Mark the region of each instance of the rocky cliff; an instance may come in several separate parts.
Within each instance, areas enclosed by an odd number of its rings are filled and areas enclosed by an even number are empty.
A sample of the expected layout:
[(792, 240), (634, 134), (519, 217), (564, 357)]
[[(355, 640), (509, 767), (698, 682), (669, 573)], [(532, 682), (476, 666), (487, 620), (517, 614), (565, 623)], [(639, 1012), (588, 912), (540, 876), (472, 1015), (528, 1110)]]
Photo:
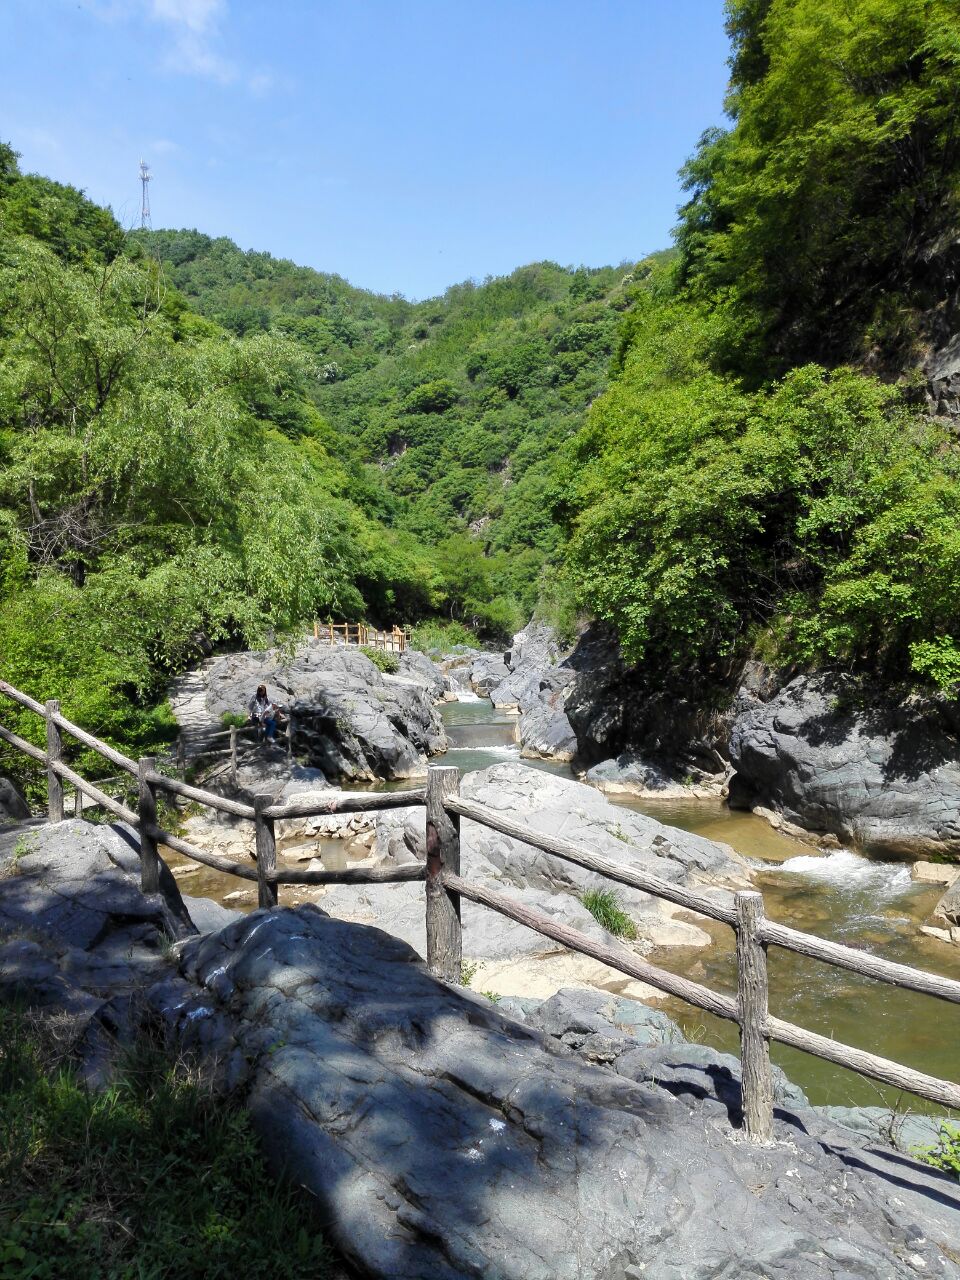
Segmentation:
[(276, 1169), (313, 1190), (333, 1241), (364, 1275), (402, 1280), (585, 1280), (716, 1280), (717, 1276), (877, 1280), (933, 1275), (960, 1278), (960, 1193), (955, 1182), (803, 1105), (804, 1098), (780, 1079), (775, 1146), (759, 1149), (740, 1140), (736, 1061), (677, 1042), (662, 1015), (646, 1016), (629, 1002), (572, 996), (507, 1013), (484, 999), (433, 980), (407, 945), (375, 929), (333, 920), (315, 908), (258, 912), (169, 947), (171, 934), (185, 933), (176, 903), (140, 900), (129, 862), (129, 833), (76, 822), (37, 829), (28, 853), (0, 836), (0, 992), (71, 1020), (77, 1054), (92, 1079), (105, 1078), (118, 1043), (152, 1026), (174, 1053), (194, 1057), (220, 1089), (241, 1090)]

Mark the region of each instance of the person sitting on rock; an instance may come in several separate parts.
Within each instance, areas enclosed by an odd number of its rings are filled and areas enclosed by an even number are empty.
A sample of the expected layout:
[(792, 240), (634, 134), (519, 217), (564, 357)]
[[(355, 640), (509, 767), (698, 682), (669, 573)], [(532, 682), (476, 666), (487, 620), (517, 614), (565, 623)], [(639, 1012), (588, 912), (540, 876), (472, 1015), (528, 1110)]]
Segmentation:
[(248, 705), (251, 719), (266, 736), (269, 741), (275, 740), (277, 725), (279, 717), (279, 709), (268, 696), (266, 686), (261, 684)]

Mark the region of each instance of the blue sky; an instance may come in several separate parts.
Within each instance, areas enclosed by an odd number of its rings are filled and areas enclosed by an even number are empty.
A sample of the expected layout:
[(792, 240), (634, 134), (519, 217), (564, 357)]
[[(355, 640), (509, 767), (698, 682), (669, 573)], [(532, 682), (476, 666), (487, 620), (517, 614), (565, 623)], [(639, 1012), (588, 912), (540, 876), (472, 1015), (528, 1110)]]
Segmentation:
[(419, 299), (460, 280), (504, 273), (537, 258), (593, 265), (633, 260), (668, 243), (681, 193), (675, 173), (705, 128), (721, 123), (728, 49), (718, 0), (273, 0), (5, 0), (0, 9), (0, 136), (22, 153), (22, 167), (79, 185), (132, 226), (139, 218), (138, 158), (151, 163), (153, 226), (188, 226), (345, 276), (357, 285)]

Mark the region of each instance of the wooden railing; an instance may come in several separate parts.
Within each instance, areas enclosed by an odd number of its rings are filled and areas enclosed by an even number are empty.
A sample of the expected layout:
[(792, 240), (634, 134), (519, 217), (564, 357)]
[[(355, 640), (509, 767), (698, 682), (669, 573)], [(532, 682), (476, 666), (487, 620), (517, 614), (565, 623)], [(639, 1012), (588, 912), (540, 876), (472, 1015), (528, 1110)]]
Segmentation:
[[(230, 757), (230, 778), (233, 785), (237, 786), (240, 738), (249, 738), (256, 742), (262, 741), (265, 735), (263, 727), (255, 722), (241, 725), (232, 725), (223, 730), (203, 735), (202, 746), (193, 752), (194, 757), (202, 757), (207, 761), (221, 757)], [(182, 730), (176, 741), (175, 759), (177, 770), (181, 778), (185, 778), (188, 760), (186, 736)], [(287, 710), (285, 723), (282, 727), (282, 736), (288, 759), (293, 759), (294, 717), (291, 711)], [(223, 748), (209, 745), (218, 742), (225, 742)]]
[[(0, 693), (46, 720), (46, 751), (0, 725), (0, 740), (47, 767), (47, 817), (53, 823), (64, 819), (64, 782), (93, 800), (96, 804), (137, 829), (140, 836), (141, 889), (147, 894), (159, 891), (160, 844), (211, 868), (258, 884), (258, 905), (267, 908), (278, 905), (278, 884), (379, 883), (425, 879), (426, 869), (420, 864), (390, 868), (356, 868), (337, 871), (312, 871), (277, 868), (275, 824), (278, 820), (383, 809), (425, 804), (425, 790), (384, 793), (339, 793), (327, 798), (315, 794), (279, 804), (268, 794), (255, 795), (253, 806), (159, 773), (155, 756), (135, 761), (63, 717), (57, 699), (41, 703), (0, 680)], [(196, 802), (223, 814), (254, 822), (256, 854), (253, 867), (200, 848), (159, 826), (157, 796), (162, 792)], [(136, 811), (110, 796), (69, 767), (63, 760), (64, 732), (136, 779), (138, 798)]]
[[(425, 881), (427, 963), (434, 974), (447, 981), (460, 982), (462, 961), (461, 899), (485, 906), (576, 952), (587, 955), (628, 976), (738, 1025), (741, 1039), (743, 1129), (753, 1142), (773, 1141), (773, 1095), (769, 1045), (774, 1040), (946, 1107), (960, 1109), (960, 1084), (934, 1077), (787, 1022), (771, 1014), (768, 1007), (767, 948), (772, 945), (898, 987), (960, 1004), (960, 982), (871, 955), (765, 919), (763, 896), (754, 890), (735, 893), (732, 906), (698, 890), (681, 887), (637, 867), (627, 867), (569, 840), (543, 833), (461, 796), (456, 766), (430, 766), (426, 790), (372, 793), (337, 793), (328, 799), (308, 796), (277, 804), (270, 795), (255, 795), (253, 806), (158, 773), (154, 757), (134, 761), (63, 717), (55, 700), (43, 705), (0, 680), (0, 692), (46, 720), (46, 751), (0, 725), (0, 739), (47, 767), (48, 820), (63, 820), (64, 781), (139, 830), (142, 891), (157, 892), (160, 866), (158, 847), (163, 845), (213, 869), (257, 883), (260, 907), (277, 906), (278, 885)], [(460, 819), (467, 819), (573, 864), (730, 926), (736, 934), (737, 997), (720, 993), (590, 937), (460, 874)], [(276, 867), (276, 820), (403, 807), (425, 805), (426, 865), (310, 872)], [(255, 867), (198, 848), (157, 824), (157, 792), (166, 792), (255, 824)], [(88, 782), (62, 761), (64, 732), (137, 779), (138, 802), (136, 812)]]
[[(594, 958), (627, 975), (739, 1026), (741, 1043), (742, 1101), (744, 1128), (751, 1141), (766, 1143), (773, 1141), (773, 1094), (768, 1043), (776, 1041), (949, 1108), (960, 1108), (960, 1084), (934, 1077), (787, 1022), (768, 1012), (767, 947), (773, 945), (894, 986), (960, 1004), (960, 982), (871, 955), (765, 919), (763, 896), (755, 891), (736, 892), (732, 906), (714, 900), (709, 894), (680, 887), (645, 871), (625, 866), (565, 839), (540, 833), (521, 823), (460, 796), (458, 769), (434, 766), (429, 773), (426, 801), (427, 839), (427, 900), (428, 960), (435, 973), (451, 981), (459, 978), (462, 946), (460, 907), (461, 898), (485, 906), (573, 950)], [(737, 997), (725, 995), (596, 941), (507, 896), (460, 876), (460, 820), (464, 818), (624, 885), (628, 885), (732, 927), (736, 935)]]
[(373, 648), (396, 653), (404, 653), (409, 640), (404, 630), (397, 626), (388, 631), (371, 628), (362, 623), (324, 623), (315, 621), (313, 625), (314, 639), (331, 645), (340, 644)]

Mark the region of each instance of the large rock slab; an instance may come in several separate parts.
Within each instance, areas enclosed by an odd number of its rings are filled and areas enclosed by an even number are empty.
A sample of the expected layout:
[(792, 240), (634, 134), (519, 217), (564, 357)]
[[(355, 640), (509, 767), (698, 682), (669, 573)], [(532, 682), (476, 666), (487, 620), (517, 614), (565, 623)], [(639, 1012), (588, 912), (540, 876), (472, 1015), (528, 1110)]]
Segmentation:
[[(725, 901), (730, 890), (750, 885), (748, 870), (742, 858), (728, 846), (662, 824), (645, 815), (614, 806), (592, 787), (515, 763), (505, 763), (464, 777), (460, 794), (529, 825), (534, 832), (563, 836), (626, 867), (642, 868), (676, 884), (703, 886)], [(461, 824), (461, 873), (627, 954), (624, 945), (597, 924), (580, 900), (587, 890), (611, 888), (606, 878), (467, 820)], [(422, 884), (401, 884), (332, 887), (323, 898), (324, 908), (337, 917), (377, 925), (425, 954), (424, 902)], [(464, 956), (472, 961), (496, 961), (554, 953), (563, 949), (532, 931), (473, 903), (462, 903)], [(635, 922), (642, 951), (657, 945), (702, 945), (710, 939), (697, 925), (677, 918), (671, 905), (629, 886), (614, 886), (619, 902)], [(375, 852), (396, 862), (423, 859), (424, 811), (420, 808), (384, 814), (379, 820)]]
[(59, 1018), (59, 1039), (73, 1041), (81, 1074), (94, 1086), (107, 1082), (117, 1051), (135, 1038), (139, 1021), (139, 995), (171, 966), (169, 951), (172, 941), (196, 935), (198, 928), (221, 928), (236, 915), (205, 899), (188, 900), (196, 912), (192, 917), (171, 873), (161, 865), (160, 893), (145, 897), (139, 889), (140, 869), (137, 836), (122, 823), (111, 826), (70, 820), (0, 835), (0, 999), (34, 1007)]
[(806, 1112), (808, 1123), (781, 1116), (776, 1147), (759, 1149), (739, 1140), (727, 1114), (588, 1062), (548, 1034), (504, 1016), (493, 1004), (433, 980), (408, 947), (381, 932), (330, 919), (313, 907), (254, 914), (184, 949), (181, 981), (157, 985), (150, 999), (175, 1044), (215, 1062), (222, 1081), (245, 1087), (255, 1124), (275, 1164), (317, 1197), (333, 1243), (368, 1275), (393, 1280), (582, 1280), (716, 1280), (716, 1276), (865, 1280), (960, 1275), (960, 1190), (949, 1179), (890, 1152), (885, 1163), (865, 1169), (864, 1153)]
[(30, 817), (30, 810), (25, 800), (12, 782), (4, 777), (0, 777), (0, 823), (11, 821), (22, 821)]
[(807, 830), (830, 833), (866, 852), (919, 859), (932, 855), (960, 857), (960, 743), (948, 725), (916, 703), (861, 708), (852, 703), (846, 683), (833, 676), (804, 676), (794, 679), (769, 701), (752, 705), (735, 720), (730, 741), (730, 755), (737, 772), (730, 785), (730, 803), (746, 807), (770, 805)]
[(404, 778), (424, 774), (428, 756), (445, 751), (446, 739), (442, 721), (434, 705), (436, 686), (446, 683), (438, 670), (436, 680), (428, 681), (424, 665), (430, 661), (421, 655), (405, 655), (404, 674), (385, 675), (358, 649), (309, 643), (291, 655), (280, 650), (224, 655), (205, 666), (206, 704), (213, 718), (244, 711), (258, 684), (266, 684), (269, 696), (294, 714), (294, 752), (327, 777), (357, 780)]
[(364, 1275), (394, 1280), (581, 1280), (717, 1280), (718, 1276), (766, 1280), (889, 1280), (926, 1275), (960, 1278), (960, 1190), (955, 1181), (893, 1151), (876, 1132), (780, 1099), (774, 1148), (753, 1148), (739, 1136), (737, 1061), (678, 1041), (669, 1018), (622, 998), (567, 990), (547, 1003), (515, 1002), (511, 1012), (432, 978), (409, 947), (379, 931), (333, 920), (314, 907), (257, 912), (168, 947), (167, 902), (139, 901), (128, 831), (75, 822), (47, 828), (31, 849), (0, 844), (0, 992), (79, 1030), (74, 1045), (93, 1085), (109, 1079), (109, 1054), (148, 1030), (164, 1036), (172, 1054), (198, 1060), (215, 1087), (242, 1090), (275, 1169), (315, 1195), (330, 1239)]

